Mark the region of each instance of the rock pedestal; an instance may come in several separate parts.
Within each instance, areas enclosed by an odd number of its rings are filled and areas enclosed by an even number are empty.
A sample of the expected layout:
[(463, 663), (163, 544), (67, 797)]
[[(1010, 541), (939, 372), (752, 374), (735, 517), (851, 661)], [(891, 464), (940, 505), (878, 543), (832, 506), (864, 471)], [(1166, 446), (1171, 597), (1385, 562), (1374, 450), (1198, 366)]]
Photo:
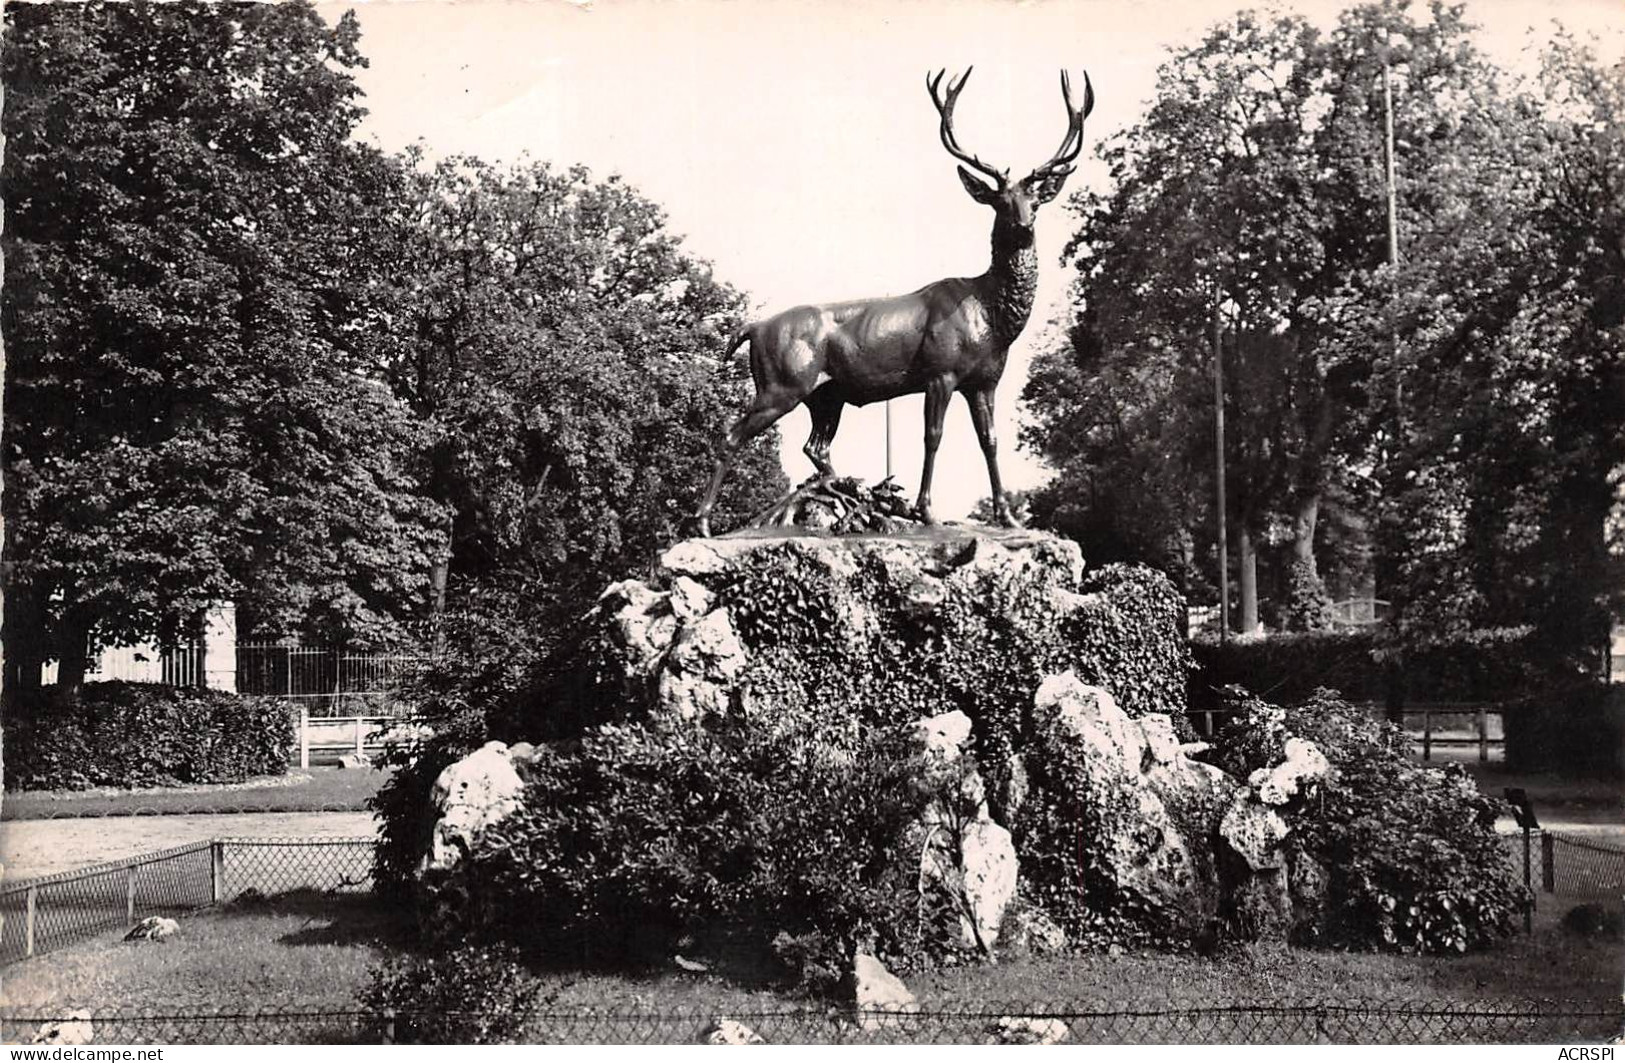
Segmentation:
[[(918, 899), (886, 906), (884, 943), (914, 942), (922, 953), (1058, 950), (1089, 923), (1075, 910), (1078, 897), (1173, 937), (1202, 934), (1241, 911), (1270, 933), (1284, 933), (1325, 875), (1294, 856), (1285, 808), (1326, 773), (1325, 759), (1308, 743), (1288, 742), (1284, 761), (1241, 781), (1202, 761), (1182, 717), (1188, 661), (1181, 603), (1163, 576), (1123, 566), (1087, 573), (1076, 544), (1041, 533), (951, 527), (850, 537), (771, 532), (683, 542), (666, 551), (648, 577), (611, 584), (581, 624), (581, 667), (559, 694), (573, 703), (537, 705), (537, 733), (568, 719), (560, 757), (636, 732), (642, 749), (693, 749), (692, 736), (723, 744), (744, 740), (819, 785), (821, 774), (867, 771), (882, 759), (919, 782), (917, 814), (878, 847), (899, 861), (882, 869), (853, 864), (868, 883), (917, 883)], [(516, 765), (529, 751), (492, 742), (444, 771), (432, 794), (440, 815), (425, 866), (447, 872), (526, 797)], [(858, 999), (890, 1000), (895, 980), (871, 957), (857, 966)], [(783, 928), (758, 927), (765, 942)]]

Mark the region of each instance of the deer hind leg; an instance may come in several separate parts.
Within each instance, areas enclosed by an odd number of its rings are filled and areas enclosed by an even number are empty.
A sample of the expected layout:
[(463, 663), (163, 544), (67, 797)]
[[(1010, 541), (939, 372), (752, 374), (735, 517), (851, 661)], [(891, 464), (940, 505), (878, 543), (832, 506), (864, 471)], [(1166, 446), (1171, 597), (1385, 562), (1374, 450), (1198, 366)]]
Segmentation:
[(730, 467), (742, 447), (781, 418), (798, 404), (800, 400), (776, 391), (758, 393), (747, 410), (719, 439), (716, 446), (718, 456), (713, 474), (696, 516), (697, 533), (703, 537), (710, 537), (709, 517)]
[(925, 404), (924, 460), (919, 493), (916, 504), (916, 515), (921, 522), (930, 525), (937, 523), (931, 512), (930, 499), (936, 453), (941, 440), (946, 409), (954, 388), (952, 379), (939, 378), (927, 384), (924, 394)]
[(815, 466), (820, 476), (826, 480), (835, 479), (836, 473), (829, 459), (831, 445), (837, 431), (845, 403), (825, 383), (804, 400), (812, 419), (812, 428), (803, 451)]
[(1003, 527), (1015, 528), (1020, 526), (1011, 511), (1003, 489), (997, 462), (997, 444), (994, 423), (995, 391), (991, 387), (965, 392), (979, 443), (983, 452), (988, 472), (995, 517)]

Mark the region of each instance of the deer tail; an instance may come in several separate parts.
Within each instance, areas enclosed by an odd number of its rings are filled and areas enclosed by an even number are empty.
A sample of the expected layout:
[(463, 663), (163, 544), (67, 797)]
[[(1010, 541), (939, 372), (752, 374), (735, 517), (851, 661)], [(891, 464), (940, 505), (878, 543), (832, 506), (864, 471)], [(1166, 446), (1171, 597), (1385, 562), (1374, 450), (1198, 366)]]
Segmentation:
[(749, 365), (753, 381), (759, 392), (763, 386), (763, 381), (757, 364), (756, 353), (757, 348), (753, 341), (754, 323), (743, 325), (726, 347), (725, 354), (730, 358), (735, 355), (740, 347), (749, 341), (752, 341)]

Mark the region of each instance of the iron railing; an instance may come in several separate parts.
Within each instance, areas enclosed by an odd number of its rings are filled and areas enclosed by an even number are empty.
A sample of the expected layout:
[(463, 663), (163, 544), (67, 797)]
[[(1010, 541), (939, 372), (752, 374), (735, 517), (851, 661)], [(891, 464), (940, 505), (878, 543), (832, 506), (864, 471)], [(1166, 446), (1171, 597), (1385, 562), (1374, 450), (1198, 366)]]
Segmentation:
[(395, 692), (423, 659), (413, 654), (349, 650), (333, 646), (280, 642), (243, 641), (235, 644), (237, 692), (282, 698), (303, 706), (311, 716), (365, 716), (393, 714), (397, 700)]

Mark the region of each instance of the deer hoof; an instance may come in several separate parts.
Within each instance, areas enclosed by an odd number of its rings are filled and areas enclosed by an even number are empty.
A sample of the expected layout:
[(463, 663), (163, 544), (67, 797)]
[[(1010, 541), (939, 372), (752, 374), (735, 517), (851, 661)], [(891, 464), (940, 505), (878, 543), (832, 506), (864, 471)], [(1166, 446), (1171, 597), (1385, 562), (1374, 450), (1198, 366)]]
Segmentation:
[(1022, 526), (1018, 519), (1008, 510), (1002, 510), (996, 515), (1001, 526), (1010, 529), (1020, 529)]
[(696, 518), (695, 525), (697, 537), (702, 538), (711, 538), (711, 533), (707, 516), (701, 516)]
[(928, 503), (921, 502), (916, 504), (915, 511), (916, 518), (919, 522), (926, 525), (934, 525), (937, 523), (932, 513)]

